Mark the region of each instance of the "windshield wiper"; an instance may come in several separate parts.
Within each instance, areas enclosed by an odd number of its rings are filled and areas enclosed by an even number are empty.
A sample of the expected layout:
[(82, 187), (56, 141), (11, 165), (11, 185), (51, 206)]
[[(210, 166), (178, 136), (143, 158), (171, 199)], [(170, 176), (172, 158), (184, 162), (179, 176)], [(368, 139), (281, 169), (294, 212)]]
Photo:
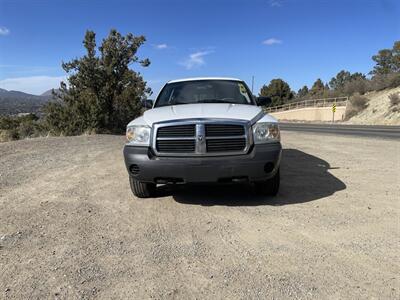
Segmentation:
[(197, 103), (235, 103), (235, 102), (231, 101), (235, 99), (229, 98), (226, 99), (230, 99), (232, 100), (219, 99), (203, 99), (198, 101)]
[(183, 102), (173, 102), (169, 103), (165, 103), (155, 106), (158, 107), (162, 107), (171, 106), (178, 105), (189, 104), (191, 103)]
[(168, 105), (179, 105), (186, 104), (190, 104), (192, 103), (184, 102), (174, 101), (176, 102), (172, 102)]

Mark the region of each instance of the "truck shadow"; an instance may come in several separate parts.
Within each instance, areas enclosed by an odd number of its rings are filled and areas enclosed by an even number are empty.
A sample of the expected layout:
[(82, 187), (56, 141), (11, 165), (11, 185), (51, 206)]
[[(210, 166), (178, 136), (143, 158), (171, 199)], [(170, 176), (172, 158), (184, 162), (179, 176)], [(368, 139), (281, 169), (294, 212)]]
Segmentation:
[(159, 188), (160, 196), (172, 195), (175, 201), (186, 204), (209, 206), (217, 205), (234, 206), (281, 205), (285, 205), (303, 203), (320, 199), (329, 196), (338, 191), (346, 189), (346, 185), (340, 180), (331, 174), (329, 170), (335, 168), (330, 166), (328, 162), (317, 157), (295, 149), (284, 149), (281, 166), (281, 185), (279, 194), (275, 197), (262, 196), (255, 194), (249, 185), (229, 185), (225, 186), (215, 185), (191, 185), (172, 187), (165, 186)]

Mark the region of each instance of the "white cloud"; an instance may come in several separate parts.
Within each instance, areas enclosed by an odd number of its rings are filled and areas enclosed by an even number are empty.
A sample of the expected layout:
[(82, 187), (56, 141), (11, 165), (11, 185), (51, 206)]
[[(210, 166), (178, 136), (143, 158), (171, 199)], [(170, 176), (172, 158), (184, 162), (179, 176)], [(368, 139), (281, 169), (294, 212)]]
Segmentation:
[(156, 50), (157, 49), (161, 49), (159, 50), (164, 49), (168, 48), (168, 45), (164, 43), (163, 44), (159, 44), (155, 45)]
[(20, 91), (36, 95), (39, 95), (48, 90), (59, 87), (59, 83), (66, 80), (65, 76), (54, 77), (50, 76), (32, 76), (30, 77), (24, 77), (8, 78), (0, 80), (0, 88), (8, 90), (13, 90)]
[(199, 51), (189, 55), (189, 58), (188, 58), (184, 61), (181, 63), (185, 68), (189, 70), (195, 67), (198, 67), (205, 64), (204, 56), (205, 56), (212, 53), (214, 51)]
[(9, 34), (10, 32), (10, 30), (8, 28), (4, 27), (0, 27), (0, 35), (3, 35), (4, 36)]
[(281, 7), (282, 5), (282, 1), (280, 0), (269, 0), (269, 5), (272, 7)]
[(267, 39), (262, 42), (264, 45), (268, 45), (268, 46), (276, 44), (281, 44), (282, 42), (283, 41), (275, 38), (270, 38), (268, 39)]

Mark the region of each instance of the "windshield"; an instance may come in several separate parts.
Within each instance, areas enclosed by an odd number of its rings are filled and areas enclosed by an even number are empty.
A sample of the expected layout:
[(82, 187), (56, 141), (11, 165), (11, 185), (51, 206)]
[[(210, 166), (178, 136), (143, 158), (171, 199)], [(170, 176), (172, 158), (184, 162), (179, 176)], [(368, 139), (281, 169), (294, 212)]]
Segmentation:
[(162, 90), (156, 102), (155, 107), (184, 104), (205, 103), (221, 103), (244, 104), (253, 104), (249, 91), (244, 82), (224, 80), (198, 80), (196, 81), (186, 81), (171, 83), (167, 84)]

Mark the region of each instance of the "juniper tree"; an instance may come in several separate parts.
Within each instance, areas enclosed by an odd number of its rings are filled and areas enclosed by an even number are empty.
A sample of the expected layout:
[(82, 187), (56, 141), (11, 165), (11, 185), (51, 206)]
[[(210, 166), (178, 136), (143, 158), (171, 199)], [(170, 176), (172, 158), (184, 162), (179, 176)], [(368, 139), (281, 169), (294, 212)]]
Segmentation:
[(146, 68), (151, 62), (147, 59), (140, 60), (136, 55), (139, 48), (145, 41), (145, 36), (135, 36), (129, 32), (125, 37), (113, 29), (103, 41), (100, 47), (96, 48), (96, 34), (92, 31), (87, 31), (83, 43), (86, 53), (83, 57), (77, 58), (62, 64), (62, 67), (67, 74), (67, 83), (62, 82), (58, 91), (54, 92), (55, 101), (48, 104), (44, 110), (49, 129), (55, 132), (71, 135), (82, 133), (86, 131), (107, 132), (121, 132), (129, 121), (141, 114), (141, 105), (140, 101), (146, 94), (151, 92), (147, 86), (140, 73), (134, 71), (131, 67), (135, 62)]

